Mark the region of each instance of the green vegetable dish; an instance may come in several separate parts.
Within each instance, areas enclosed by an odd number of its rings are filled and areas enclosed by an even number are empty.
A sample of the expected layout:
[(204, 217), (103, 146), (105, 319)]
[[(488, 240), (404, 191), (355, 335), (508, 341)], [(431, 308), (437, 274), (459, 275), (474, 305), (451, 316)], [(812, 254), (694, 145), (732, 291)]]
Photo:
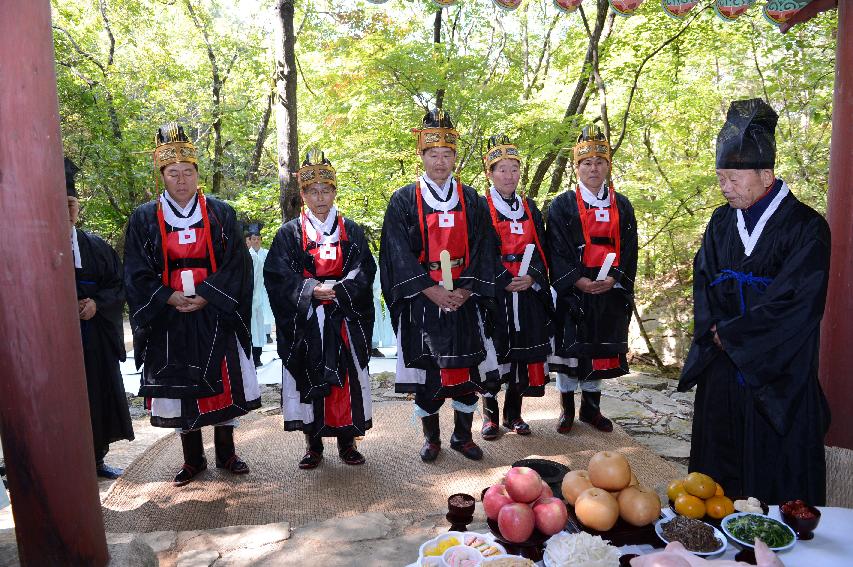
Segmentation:
[(774, 519), (757, 515), (745, 515), (730, 519), (726, 524), (728, 531), (736, 538), (748, 543), (753, 543), (756, 538), (760, 539), (771, 548), (778, 548), (788, 546), (795, 538), (788, 528)]

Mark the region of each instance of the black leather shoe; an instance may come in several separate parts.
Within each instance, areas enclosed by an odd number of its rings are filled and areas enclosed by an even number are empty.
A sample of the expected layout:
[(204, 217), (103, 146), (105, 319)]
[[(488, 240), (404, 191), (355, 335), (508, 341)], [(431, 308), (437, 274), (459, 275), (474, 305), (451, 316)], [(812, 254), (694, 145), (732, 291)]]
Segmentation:
[(483, 456), (482, 450), (471, 440), (466, 442), (456, 441), (451, 441), (451, 448), (459, 452), (468, 459), (475, 460), (481, 460)]
[(519, 435), (525, 436), (531, 434), (531, 430), (529, 425), (520, 417), (515, 419), (511, 423), (505, 422), (503, 424), (504, 427), (513, 431)]
[(103, 463), (99, 463), (96, 469), (96, 473), (98, 477), (108, 479), (116, 479), (120, 477), (123, 473), (123, 469), (112, 467)]
[(603, 432), (613, 432), (613, 426), (612, 421), (605, 417), (600, 412), (591, 417), (585, 417), (581, 413), (580, 420), (591, 425), (596, 429)]
[(365, 463), (365, 457), (353, 446), (349, 446), (339, 451), (339, 455), (346, 465), (360, 465)]
[(580, 420), (591, 425), (598, 430), (604, 432), (612, 432), (613, 428), (612, 422), (601, 414), (600, 407), (601, 391), (590, 392), (584, 391), (582, 394), (582, 401), (579, 416)]
[(499, 435), (500, 431), (498, 424), (492, 421), (485, 421), (481, 430), (481, 435), (482, 439), (487, 440), (492, 440), (496, 439)]
[(173, 486), (184, 486), (193, 480), (198, 474), (207, 469), (207, 460), (203, 459), (198, 467), (194, 467), (186, 463), (184, 463), (181, 469), (174, 478)]
[(313, 469), (317, 467), (321, 462), (323, 457), (322, 453), (319, 453), (309, 449), (305, 454), (302, 459), (299, 463), (299, 468), (305, 470)]
[(242, 474), (246, 474), (250, 472), (250, 467), (235, 454), (234, 454), (222, 464), (218, 459), (216, 463), (216, 468), (225, 469), (232, 473), (237, 475)]
[(571, 431), (574, 421), (575, 415), (574, 392), (567, 393), (561, 393), (561, 403), (562, 411), (558, 422), (557, 431), (561, 434), (567, 434)]
[(433, 443), (426, 440), (419, 453), (422, 461), (426, 462), (430, 462), (434, 461), (437, 457), (440, 451), (440, 444)]

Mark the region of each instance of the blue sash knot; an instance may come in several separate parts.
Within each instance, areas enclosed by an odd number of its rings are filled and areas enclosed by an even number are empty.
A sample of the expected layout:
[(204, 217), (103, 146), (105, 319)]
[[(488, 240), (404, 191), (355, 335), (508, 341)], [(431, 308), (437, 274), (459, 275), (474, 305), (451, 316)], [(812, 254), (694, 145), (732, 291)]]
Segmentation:
[[(727, 280), (735, 280), (739, 283), (738, 288), (741, 307), (741, 315), (745, 314), (746, 310), (746, 306), (744, 294), (744, 287), (748, 286), (754, 288), (762, 294), (773, 280), (772, 278), (758, 276), (754, 276), (752, 272), (746, 273), (728, 269), (723, 269), (720, 274), (710, 285), (711, 288)], [(746, 382), (744, 377), (739, 369), (736, 376), (738, 383), (742, 386), (746, 386)]]

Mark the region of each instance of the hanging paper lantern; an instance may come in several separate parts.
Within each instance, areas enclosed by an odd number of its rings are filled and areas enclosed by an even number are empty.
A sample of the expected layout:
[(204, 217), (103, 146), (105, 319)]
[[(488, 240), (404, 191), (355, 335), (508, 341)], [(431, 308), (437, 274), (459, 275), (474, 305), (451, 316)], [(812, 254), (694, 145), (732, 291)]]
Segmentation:
[(666, 14), (676, 19), (684, 19), (690, 11), (699, 3), (699, 0), (661, 0), (663, 9)]
[(715, 5), (715, 11), (718, 17), (727, 22), (733, 21), (748, 11), (751, 6), (757, 1), (755, 0), (716, 0)]
[(611, 8), (618, 14), (626, 17), (632, 15), (637, 10), (644, 0), (609, 0)]
[(768, 0), (763, 10), (764, 17), (774, 25), (779, 26), (787, 21), (802, 8), (809, 3), (810, 0)]
[(571, 13), (577, 10), (581, 4), (583, 0), (554, 0), (554, 4), (558, 10), (564, 13)]
[(500, 8), (508, 11), (512, 11), (518, 8), (522, 0), (493, 0), (494, 4)]

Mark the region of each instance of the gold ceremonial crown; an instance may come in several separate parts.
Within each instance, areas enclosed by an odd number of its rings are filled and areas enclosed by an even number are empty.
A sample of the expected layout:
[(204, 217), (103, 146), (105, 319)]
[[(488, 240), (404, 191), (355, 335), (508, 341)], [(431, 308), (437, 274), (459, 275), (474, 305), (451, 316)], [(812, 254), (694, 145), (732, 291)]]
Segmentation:
[(516, 146), (510, 142), (509, 138), (502, 133), (500, 136), (491, 136), (488, 140), (486, 153), (483, 156), (483, 164), (485, 172), (488, 174), (492, 165), (503, 159), (514, 159), (520, 163), (520, 155)]
[(184, 132), (183, 127), (175, 122), (171, 122), (160, 127), (155, 136), (155, 142), (154, 159), (157, 169), (162, 170), (164, 167), (177, 162), (185, 162), (197, 165), (198, 161), (196, 148), (189, 140)]
[(594, 136), (590, 134), (591, 126), (586, 126), (582, 131), (577, 140), (577, 144), (574, 147), (574, 163), (576, 167), (582, 160), (592, 157), (600, 157), (610, 162), (611, 160), (611, 146), (600, 128), (596, 127)]
[(452, 122), (449, 114), (440, 109), (433, 109), (424, 116), (423, 121), (423, 127), (419, 129), (414, 129), (411, 131), (418, 136), (417, 147), (418, 154), (422, 154), (427, 149), (435, 147), (447, 147), (456, 151), (459, 135)]
[(309, 186), (315, 183), (324, 183), (332, 185), (337, 190), (336, 172), (331, 163), (320, 150), (313, 148), (307, 152), (306, 158), (297, 173), (297, 178), (300, 190), (304, 190)]

